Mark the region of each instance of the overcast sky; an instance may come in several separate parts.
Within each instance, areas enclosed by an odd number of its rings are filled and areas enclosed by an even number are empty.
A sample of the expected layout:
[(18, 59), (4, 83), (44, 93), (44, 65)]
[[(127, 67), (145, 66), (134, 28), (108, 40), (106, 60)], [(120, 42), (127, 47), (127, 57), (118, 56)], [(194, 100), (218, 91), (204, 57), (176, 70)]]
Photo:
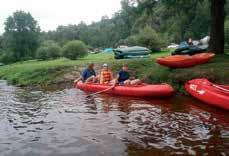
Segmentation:
[(78, 24), (81, 20), (89, 24), (93, 21), (99, 21), (103, 15), (107, 15), (110, 17), (117, 11), (121, 8), (120, 4), (120, 0), (1, 0), (0, 9), (0, 33), (4, 32), (4, 23), (7, 17), (17, 10), (22, 10), (31, 13), (33, 17), (37, 20), (42, 30), (54, 30), (59, 25)]

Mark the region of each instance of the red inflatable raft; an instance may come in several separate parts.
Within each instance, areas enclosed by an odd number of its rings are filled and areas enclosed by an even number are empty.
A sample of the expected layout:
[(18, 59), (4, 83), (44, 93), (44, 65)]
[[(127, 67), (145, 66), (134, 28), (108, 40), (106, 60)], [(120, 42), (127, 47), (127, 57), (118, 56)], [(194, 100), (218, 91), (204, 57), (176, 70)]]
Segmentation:
[[(170, 85), (166, 84), (151, 85), (147, 84), (141, 84), (143, 85), (131, 86), (123, 86), (119, 85), (117, 86), (113, 89), (107, 91), (106, 94), (110, 94), (117, 95), (125, 96), (144, 97), (160, 97), (171, 96), (174, 90), (173, 89)], [(77, 88), (86, 91), (93, 92), (97, 92), (102, 91), (111, 87), (110, 85), (104, 85), (92, 83), (84, 83), (81, 81), (80, 81), (74, 86)]]
[(214, 58), (215, 54), (213, 53), (198, 53), (200, 54), (196, 54), (192, 56), (196, 61), (197, 64), (202, 64), (207, 63), (212, 59)]
[(158, 64), (169, 67), (174, 68), (185, 68), (192, 67), (196, 65), (203, 64), (208, 62), (213, 58), (215, 54), (211, 53), (199, 53), (201, 54), (196, 54), (192, 56), (186, 55), (176, 55), (164, 57), (157, 58), (156, 61)]
[(229, 86), (217, 85), (210, 82), (206, 79), (195, 79), (188, 81), (185, 85), (186, 91), (193, 96), (201, 101), (206, 103), (210, 105), (216, 106), (224, 109), (229, 110)]

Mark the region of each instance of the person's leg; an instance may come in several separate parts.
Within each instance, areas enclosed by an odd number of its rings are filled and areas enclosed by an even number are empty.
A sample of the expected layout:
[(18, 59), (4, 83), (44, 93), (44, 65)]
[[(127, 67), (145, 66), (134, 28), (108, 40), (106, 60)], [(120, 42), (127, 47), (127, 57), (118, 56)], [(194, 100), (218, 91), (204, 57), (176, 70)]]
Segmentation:
[(79, 78), (74, 81), (74, 83), (77, 83), (82, 80), (82, 76), (79, 77)]
[(132, 85), (138, 85), (142, 83), (143, 82), (139, 79), (133, 79), (135, 80), (131, 80), (130, 83)]
[(122, 83), (125, 85), (130, 85), (131, 83), (131, 81), (129, 79), (125, 81)]

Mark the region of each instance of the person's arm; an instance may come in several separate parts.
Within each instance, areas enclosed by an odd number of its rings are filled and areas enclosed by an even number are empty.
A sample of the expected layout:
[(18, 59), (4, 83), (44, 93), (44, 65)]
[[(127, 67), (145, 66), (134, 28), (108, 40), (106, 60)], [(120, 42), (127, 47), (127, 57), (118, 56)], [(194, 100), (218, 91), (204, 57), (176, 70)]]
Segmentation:
[(74, 83), (78, 83), (81, 79), (82, 81), (82, 76), (81, 76), (75, 80), (74, 79)]
[(117, 82), (119, 78), (119, 74), (116, 75), (118, 76), (114, 79), (114, 83), (113, 86), (116, 86)]
[(84, 80), (85, 74), (86, 74), (86, 70), (85, 70), (80, 74), (79, 78), (77, 78), (74, 82), (74, 83), (78, 83), (80, 80)]
[(78, 83), (81, 79), (83, 81), (86, 76), (87, 72), (86, 74), (86, 70), (85, 70), (81, 73), (80, 77), (75, 80), (74, 83)]
[(100, 84), (103, 84), (103, 73), (101, 71), (99, 79)]

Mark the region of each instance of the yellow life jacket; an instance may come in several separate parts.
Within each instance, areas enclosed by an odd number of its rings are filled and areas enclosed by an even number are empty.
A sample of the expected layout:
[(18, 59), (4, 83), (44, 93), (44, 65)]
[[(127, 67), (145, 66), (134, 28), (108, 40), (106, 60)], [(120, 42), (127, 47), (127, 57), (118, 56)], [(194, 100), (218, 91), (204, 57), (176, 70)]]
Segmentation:
[(113, 78), (112, 73), (110, 70), (102, 70), (100, 76), (100, 84), (106, 84), (110, 82)]

